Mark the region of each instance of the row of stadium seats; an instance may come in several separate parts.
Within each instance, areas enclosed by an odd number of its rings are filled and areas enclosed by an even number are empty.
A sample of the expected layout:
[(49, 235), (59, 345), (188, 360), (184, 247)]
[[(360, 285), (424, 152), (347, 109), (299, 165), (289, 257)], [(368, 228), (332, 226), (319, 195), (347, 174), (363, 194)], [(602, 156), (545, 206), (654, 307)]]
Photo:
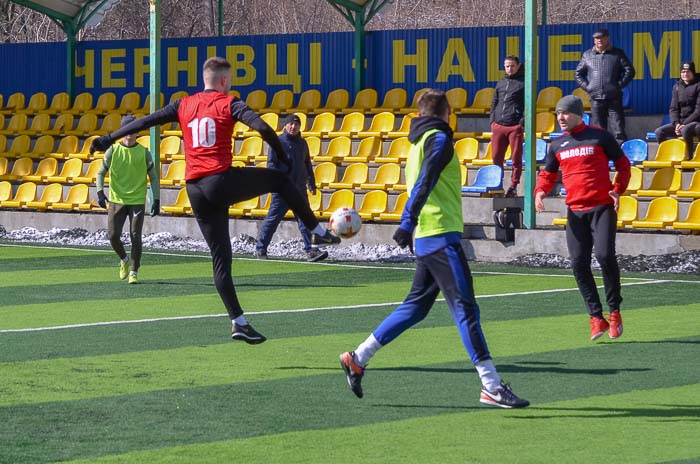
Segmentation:
[[(639, 216), (638, 200), (631, 196), (621, 196), (617, 224), (618, 228), (630, 227), (636, 229), (664, 229), (670, 226), (674, 229), (700, 231), (700, 199), (694, 200), (690, 205), (684, 221), (679, 221), (679, 203), (675, 198), (665, 197), (652, 199), (643, 218)], [(553, 225), (567, 226), (567, 217), (553, 219)]]
[(23, 209), (49, 210), (106, 211), (90, 201), (89, 196), (89, 187), (85, 184), (77, 184), (70, 186), (66, 195), (63, 194), (64, 186), (59, 183), (53, 183), (46, 186), (43, 190), (41, 195), (37, 198), (37, 185), (33, 182), (25, 182), (19, 185), (14, 195), (12, 195), (12, 185), (6, 181), (0, 181), (0, 208)]
[(681, 170), (670, 167), (662, 168), (653, 172), (651, 180), (645, 185), (642, 170), (636, 167), (632, 167), (630, 180), (625, 195), (634, 195), (640, 197), (662, 197), (673, 196), (691, 198), (700, 198), (700, 170), (695, 170), (687, 187), (683, 189), (682, 180), (682, 174)]

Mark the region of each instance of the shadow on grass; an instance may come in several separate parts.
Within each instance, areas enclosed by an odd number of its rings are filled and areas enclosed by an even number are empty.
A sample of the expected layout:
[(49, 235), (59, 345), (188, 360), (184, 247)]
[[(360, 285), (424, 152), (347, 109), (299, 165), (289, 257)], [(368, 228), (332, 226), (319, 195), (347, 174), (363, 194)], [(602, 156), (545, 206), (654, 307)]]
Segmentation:
[[(540, 411), (544, 412), (551, 411), (563, 412), (564, 414), (539, 415), (512, 417), (516, 419), (534, 420), (571, 418), (592, 419), (597, 420), (603, 418), (638, 418), (636, 417), (662, 419), (662, 422), (700, 422), (700, 405), (672, 405), (661, 404), (643, 408), (636, 408), (614, 407), (610, 408), (598, 407), (582, 407), (578, 408), (556, 407), (539, 407), (529, 408), (529, 411)], [(574, 412), (577, 414), (566, 414), (568, 412)]]

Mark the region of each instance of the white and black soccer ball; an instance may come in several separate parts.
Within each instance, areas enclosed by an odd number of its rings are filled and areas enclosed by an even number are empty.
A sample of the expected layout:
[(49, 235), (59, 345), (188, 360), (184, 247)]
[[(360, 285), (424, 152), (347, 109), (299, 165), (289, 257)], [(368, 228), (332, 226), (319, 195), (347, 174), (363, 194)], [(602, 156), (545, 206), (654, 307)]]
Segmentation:
[(335, 210), (329, 221), (329, 229), (336, 235), (342, 238), (350, 238), (356, 235), (360, 231), (362, 223), (361, 219), (356, 210), (352, 208), (343, 207)]

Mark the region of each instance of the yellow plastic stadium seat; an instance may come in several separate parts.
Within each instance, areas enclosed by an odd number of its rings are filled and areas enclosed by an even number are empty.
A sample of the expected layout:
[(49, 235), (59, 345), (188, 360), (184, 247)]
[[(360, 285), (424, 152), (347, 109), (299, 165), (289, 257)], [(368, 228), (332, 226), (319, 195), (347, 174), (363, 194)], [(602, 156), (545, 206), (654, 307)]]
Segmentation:
[(54, 203), (61, 202), (63, 201), (63, 186), (59, 183), (53, 183), (45, 186), (38, 200), (26, 202), (26, 208), (30, 208), (42, 210), (45, 210)]
[[(300, 112), (299, 112), (292, 113), (298, 117), (299, 117), (300, 121), (300, 130), (302, 133), (306, 130), (307, 124), (307, 117), (306, 113)], [(280, 133), (282, 130), (282, 128), (280, 128)]]
[(68, 157), (70, 153), (77, 152), (78, 150), (78, 140), (76, 136), (66, 136), (61, 139), (57, 148), (52, 152), (44, 154), (45, 156), (54, 158), (59, 159), (64, 159)]
[(337, 178), (337, 165), (331, 162), (323, 162), (316, 165), (314, 169), (314, 173), (315, 183), (317, 188), (326, 188), (331, 182), (335, 182)]
[(94, 108), (89, 112), (101, 115), (107, 114), (115, 110), (116, 106), (116, 95), (112, 92), (105, 92), (99, 96)]
[(555, 108), (558, 101), (562, 98), (563, 94), (562, 90), (559, 87), (551, 86), (543, 88), (539, 91), (536, 102), (537, 112), (553, 112)]
[(102, 135), (106, 135), (115, 131), (120, 128), (121, 120), (122, 116), (118, 113), (108, 113), (102, 120), (102, 122), (99, 128), (93, 131), (93, 134)]
[(44, 131), (44, 133), (48, 135), (59, 136), (72, 129), (74, 122), (74, 116), (71, 114), (61, 114), (56, 117), (53, 124), (53, 127)]
[(568, 220), (566, 216), (562, 217), (554, 218), (552, 222), (552, 225), (559, 226), (566, 226), (568, 222)]
[(406, 203), (408, 198), (407, 192), (401, 192), (396, 199), (393, 209), (379, 215), (379, 219), (382, 221), (400, 221), (401, 216)]
[(316, 137), (327, 137), (330, 132), (334, 131), (336, 118), (335, 114), (331, 112), (325, 112), (319, 114), (315, 117), (309, 130), (304, 132), (305, 137), (315, 136)]
[(584, 111), (589, 112), (590, 112), (591, 107), (589, 94), (584, 90), (579, 87), (578, 87), (572, 91), (572, 95), (579, 97), (582, 100), (584, 108)]
[(346, 207), (351, 208), (355, 208), (354, 191), (347, 189), (340, 190), (337, 190), (332, 193), (327, 206), (320, 211), (320, 218), (328, 218), (339, 208)]
[(632, 228), (645, 228), (662, 229), (673, 224), (673, 222), (678, 221), (678, 204), (675, 198), (668, 197), (656, 198), (649, 203), (646, 215), (643, 219), (632, 221)]
[(77, 176), (73, 178), (73, 182), (77, 183), (90, 184), (95, 183), (98, 170), (104, 161), (101, 159), (96, 159), (91, 161), (88, 165), (84, 174)]
[(400, 183), (401, 173), (401, 169), (399, 164), (395, 163), (388, 163), (380, 166), (376, 171), (373, 179), (369, 182), (360, 184), (360, 188), (364, 190), (385, 190), (392, 189), (394, 185)]
[(8, 174), (8, 169), (9, 163), (8, 158), (2, 157), (0, 157), (0, 177), (5, 175)]
[[(320, 217), (320, 211), (322, 200), (322, 193), (318, 189), (314, 195), (307, 190), (307, 196), (309, 203), (311, 209), (316, 217)], [(284, 217), (288, 219), (294, 218), (293, 212), (291, 209), (286, 212)]]
[(42, 134), (46, 134), (49, 129), (50, 125), (50, 115), (46, 114), (39, 114), (34, 116), (29, 127), (24, 129), (17, 132), (19, 134), (23, 134), (30, 135), (34, 136)]
[(189, 95), (190, 94), (186, 91), (177, 91), (172, 94), (171, 95), (168, 101), (169, 104), (181, 99)]
[(617, 221), (617, 227), (620, 228), (628, 226), (631, 226), (632, 222), (638, 219), (638, 203), (636, 198), (624, 195), (620, 197)]
[(353, 163), (346, 167), (341, 180), (337, 182), (332, 182), (329, 184), (329, 188), (334, 189), (347, 189), (358, 188), (363, 183), (367, 182), (368, 176), (368, 165), (365, 163)]
[(418, 113), (414, 112), (403, 115), (400, 126), (397, 130), (389, 132), (385, 137), (392, 138), (407, 137), (409, 132), (412, 119), (418, 116)]
[(366, 163), (371, 162), (380, 154), (382, 143), (378, 137), (368, 137), (361, 140), (355, 152), (343, 158), (342, 163), (352, 163), (361, 162)]
[(357, 134), (359, 138), (370, 137), (385, 137), (394, 130), (395, 122), (395, 117), (393, 113), (389, 112), (382, 112), (375, 115), (372, 119), (369, 128), (365, 131), (361, 131)]
[(685, 230), (690, 230), (694, 233), (700, 233), (700, 199), (693, 201), (690, 206), (688, 212), (684, 221), (675, 221), (672, 225), (674, 229)]
[(260, 205), (250, 210), (249, 215), (253, 217), (265, 217), (269, 210), (271, 202), (272, 194), (267, 194), (264, 202)]
[(410, 150), (411, 144), (407, 137), (400, 137), (392, 141), (387, 152), (381, 156), (376, 157), (374, 160), (375, 163), (399, 163), (406, 160)]
[(23, 113), (31, 115), (39, 113), (41, 110), (45, 110), (48, 105), (48, 98), (46, 94), (42, 92), (38, 92), (33, 94), (30, 98), (26, 108), (21, 109), (16, 111), (16, 113)]
[(312, 136), (310, 137), (303, 137), (307, 143), (309, 151), (309, 155), (313, 163), (316, 157), (320, 154), (321, 144), (321, 140), (317, 137)]
[(324, 112), (339, 113), (344, 109), (348, 107), (349, 103), (349, 92), (344, 89), (335, 89), (329, 93), (327, 97), (326, 102), (322, 107), (318, 108), (314, 111), (315, 114), (319, 114)]
[(72, 106), (68, 109), (63, 111), (63, 114), (81, 115), (88, 111), (92, 109), (93, 102), (93, 98), (91, 94), (87, 92), (84, 92), (77, 95), (74, 100)]
[(48, 153), (52, 153), (54, 150), (55, 142), (53, 137), (49, 135), (44, 135), (35, 140), (34, 145), (30, 151), (25, 154), (28, 156), (37, 159), (45, 157)]
[(99, 137), (95, 135), (93, 136), (87, 137), (84, 141), (82, 146), (80, 150), (69, 154), (66, 158), (78, 158), (82, 160), (86, 160), (93, 156), (89, 152), (92, 142)]
[(27, 156), (30, 151), (31, 141), (30, 137), (26, 135), (21, 135), (14, 138), (11, 143), (9, 148), (6, 152), (0, 153), (0, 156), (4, 157), (13, 158), (19, 158)]
[(695, 149), (694, 154), (691, 160), (685, 160), (680, 163), (680, 167), (683, 169), (700, 169), (700, 144), (698, 144)]
[(40, 160), (35, 171), (33, 173), (23, 177), (21, 180), (24, 181), (29, 181), (37, 183), (43, 183), (47, 182), (47, 177), (56, 175), (58, 168), (58, 164), (56, 159), (52, 158), (45, 158)]
[(326, 153), (318, 155), (314, 158), (314, 162), (330, 162), (337, 163), (347, 156), (350, 156), (352, 144), (349, 138), (344, 136), (338, 137), (331, 140), (326, 149)]
[[(144, 100), (143, 105), (138, 109), (133, 112), (143, 114), (148, 114), (151, 112), (150, 105), (150, 94), (147, 94)], [(160, 95), (159, 104), (156, 109), (161, 109), (164, 105), (164, 95), (161, 91)]]
[(0, 184), (0, 202), (9, 200), (11, 198), (12, 194), (12, 186), (10, 182), (6, 181), (1, 181)]
[[(492, 151), (492, 144), (493, 143), (489, 142), (486, 148), (485, 153), (483, 158), (479, 158), (471, 160), (471, 164), (475, 166), (485, 166), (493, 164)], [(504, 157), (504, 161), (510, 159), (511, 153), (510, 146), (508, 146)]]
[(407, 94), (405, 89), (401, 88), (392, 88), (387, 91), (381, 104), (377, 107), (371, 108), (370, 112), (374, 114), (385, 112), (397, 113), (406, 108), (407, 100)]
[(269, 107), (260, 108), (260, 112), (265, 113), (287, 113), (289, 109), (294, 106), (294, 97), (293, 92), (287, 89), (283, 89), (274, 93)]
[(136, 142), (137, 143), (148, 149), (149, 149), (150, 145), (150, 135), (145, 135), (137, 137)]
[(162, 206), (163, 211), (171, 214), (178, 215), (190, 214), (192, 210), (186, 188), (183, 188), (179, 190), (175, 203), (171, 205)]
[(446, 91), (446, 96), (450, 105), (451, 109), (454, 114), (458, 113), (467, 106), (468, 94), (466, 90), (458, 87), (459, 88), (453, 88)]
[[(631, 167), (630, 178), (627, 188), (623, 195), (629, 195), (636, 194), (638, 190), (642, 188), (643, 175), (643, 171), (639, 168), (635, 167)], [(615, 173), (615, 177), (613, 179), (613, 183), (614, 183), (617, 173)]]
[(382, 190), (374, 190), (365, 194), (362, 199), (360, 206), (357, 211), (363, 221), (378, 219), (381, 213), (386, 212), (387, 206), (387, 193)]
[(169, 164), (166, 171), (166, 174), (161, 178), (160, 183), (161, 186), (179, 186), (184, 185), (185, 175), (185, 160), (176, 160)]
[(353, 112), (345, 115), (343, 118), (340, 126), (338, 130), (329, 132), (328, 137), (338, 137), (342, 136), (349, 137), (357, 137), (358, 133), (364, 129), (365, 117), (363, 113), (359, 112)]
[(3, 156), (2, 153), (6, 152), (7, 144), (7, 139), (5, 135), (1, 135), (0, 133), (0, 156)]
[(0, 130), (0, 134), (13, 135), (20, 134), (20, 132), (27, 129), (27, 125), (28, 119), (26, 114), (13, 114), (10, 118), (5, 128)]
[[(265, 113), (261, 115), (261, 119), (267, 123), (273, 130), (278, 131), (279, 121), (279, 115), (275, 113)], [(248, 129), (242, 133), (242, 137), (246, 138), (247, 137), (251, 137), (260, 136), (260, 133), (251, 129), (248, 126)]]
[(98, 119), (96, 113), (87, 113), (82, 115), (78, 121), (77, 126), (73, 129), (68, 130), (64, 131), (64, 134), (69, 135), (75, 135), (79, 137), (88, 136), (92, 135), (97, 129)]
[(31, 174), (33, 169), (33, 160), (28, 157), (24, 157), (16, 160), (13, 164), (10, 172), (6, 174), (0, 175), (0, 180), (7, 181), (16, 181), (26, 176)]
[(477, 139), (473, 138), (464, 138), (458, 140), (455, 144), (454, 149), (460, 163), (464, 165), (471, 163), (478, 158), (479, 152), (479, 143)]
[(246, 98), (246, 105), (255, 111), (259, 112), (263, 108), (265, 108), (267, 101), (267, 93), (263, 90), (254, 90), (249, 93)]
[(23, 92), (17, 92), (12, 94), (8, 97), (7, 102), (4, 108), (0, 109), (0, 114), (14, 114), (21, 110), (25, 108), (25, 96)]
[(229, 207), (229, 216), (242, 216), (249, 215), (252, 209), (257, 208), (260, 203), (260, 197), (255, 197), (248, 200), (244, 200), (236, 203)]
[(689, 186), (685, 189), (681, 189), (676, 192), (676, 196), (680, 198), (700, 198), (700, 170), (696, 170), (693, 175), (690, 182)]
[(64, 200), (60, 202), (52, 203), (48, 208), (52, 210), (87, 210), (92, 209), (88, 199), (89, 191), (87, 184), (77, 184), (72, 186), (71, 186)]
[(140, 95), (136, 92), (131, 91), (124, 94), (121, 99), (119, 105), (114, 111), (121, 115), (137, 113), (141, 110), (141, 99)]
[(411, 104), (409, 106), (402, 108), (398, 111), (393, 111), (396, 113), (403, 114), (418, 113), (418, 108), (417, 103), (420, 95), (430, 88), (421, 88), (414, 93)]
[(680, 169), (675, 169), (671, 167), (666, 167), (655, 171), (650, 184), (646, 189), (640, 189), (636, 192), (638, 196), (653, 197), (662, 197), (674, 194), (680, 189), (681, 183), (681, 173)]
[(168, 136), (161, 139), (159, 147), (160, 157), (161, 162), (183, 160), (184, 162), (185, 156), (182, 150), (181, 138), (174, 136)]
[(668, 139), (659, 144), (654, 160), (646, 160), (642, 162), (642, 168), (655, 168), (674, 167), (680, 165), (685, 159), (685, 142), (681, 139)]
[(547, 137), (551, 133), (555, 131), (555, 117), (553, 113), (549, 112), (541, 112), (536, 114), (536, 137), (539, 138)]
[(25, 206), (27, 202), (34, 201), (36, 200), (36, 194), (37, 188), (35, 183), (31, 182), (25, 182), (20, 184), (15, 193), (15, 196), (11, 199), (0, 202), (0, 206), (4, 208), (21, 208)]
[(490, 112), (494, 92), (494, 88), (488, 87), (477, 90), (472, 105), (459, 111), (459, 114), (486, 114)]
[(377, 107), (378, 96), (376, 90), (372, 89), (362, 89), (357, 93), (354, 101), (351, 107), (342, 109), (342, 113), (346, 114), (354, 112), (369, 113), (372, 108)]
[(39, 111), (39, 113), (53, 115), (57, 114), (61, 114), (65, 112), (70, 109), (70, 96), (65, 92), (61, 92), (54, 95), (48, 108), (43, 109)]
[(460, 164), (460, 177), (461, 185), (464, 186), (468, 185), (468, 172), (467, 168), (464, 164)]
[(71, 159), (67, 159), (63, 164), (60, 171), (57, 175), (49, 176), (46, 180), (47, 182), (72, 183), (74, 178), (81, 175), (82, 171), (82, 167), (83, 161), (77, 158), (73, 158)]
[(240, 159), (244, 156), (246, 156), (250, 162), (267, 162), (267, 154), (263, 150), (262, 137), (249, 137), (244, 139), (241, 145), (241, 150), (237, 154), (238, 159)]
[(316, 109), (320, 107), (321, 103), (321, 94), (318, 90), (314, 89), (310, 89), (301, 93), (298, 103), (292, 108), (288, 111), (294, 112), (313, 113)]

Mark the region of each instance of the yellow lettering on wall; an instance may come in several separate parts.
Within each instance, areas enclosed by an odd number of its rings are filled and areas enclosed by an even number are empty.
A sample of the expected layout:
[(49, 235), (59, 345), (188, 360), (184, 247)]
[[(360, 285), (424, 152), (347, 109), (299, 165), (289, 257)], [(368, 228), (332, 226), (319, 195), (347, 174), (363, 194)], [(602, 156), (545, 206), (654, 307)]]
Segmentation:
[[(638, 33), (633, 33), (633, 64), (636, 71), (635, 80), (640, 80), (645, 78), (645, 58), (649, 65), (650, 76), (653, 80), (662, 78), (666, 66), (666, 62), (670, 61), (669, 65), (672, 73), (677, 73), (680, 66), (680, 55), (674, 51), (680, 50), (680, 31), (665, 31), (660, 39), (658, 54), (657, 52), (650, 33), (646, 32)], [(675, 53), (670, 53), (672, 49)]]
[(458, 75), (462, 77), (463, 82), (475, 82), (475, 77), (464, 42), (461, 38), (452, 38), (448, 40), (436, 78), (436, 82), (447, 82), (449, 77), (453, 75)]
[(134, 87), (139, 88), (143, 88), (144, 84), (145, 76), (150, 73), (150, 69), (149, 48), (136, 48), (134, 51)]
[(232, 86), (246, 86), (252, 84), (256, 78), (256, 70), (252, 64), (255, 54), (254, 50), (251, 46), (245, 45), (232, 45), (226, 47), (226, 58), (231, 63), (232, 69)]
[(548, 80), (559, 80), (574, 81), (575, 69), (569, 69), (566, 70), (562, 69), (562, 62), (576, 62), (580, 61), (581, 54), (580, 50), (572, 51), (564, 51), (563, 47), (571, 45), (581, 46), (582, 38), (580, 34), (574, 35), (554, 35), (549, 37), (548, 52)]
[(504, 55), (500, 55), (500, 37), (487, 37), (487, 81), (491, 82), (495, 82), (501, 79), (504, 75), (502, 66), (505, 56), (512, 55), (517, 56), (522, 63), (523, 57), (518, 56), (519, 53), (520, 40), (518, 36), (508, 36), (506, 39), (506, 51)]
[(113, 77), (114, 73), (124, 72), (125, 68), (125, 62), (116, 62), (113, 60), (126, 57), (126, 49), (104, 49), (102, 52), (101, 68), (102, 72), (101, 77), (101, 84), (102, 88), (126, 88), (126, 79)]
[(84, 66), (79, 66), (76, 59), (75, 70), (75, 77), (80, 77), (84, 76), (84, 86), (86, 89), (95, 87), (94, 79), (95, 75), (94, 50), (85, 50), (84, 61)]
[(187, 47), (187, 57), (183, 62), (179, 58), (180, 49), (177, 47), (169, 47), (167, 50), (167, 87), (179, 87), (179, 72), (186, 72), (186, 87), (196, 87), (198, 74), (197, 65), (197, 47)]
[(322, 65), (321, 60), (322, 44), (315, 42), (310, 44), (309, 85), (318, 85), (322, 83)]
[(215, 46), (207, 46), (206, 51), (206, 57), (209, 58), (218, 56), (217, 51), (217, 47)]
[[(693, 58), (692, 58), (695, 63), (700, 63), (700, 31), (692, 31), (692, 50), (693, 50), (692, 54)], [(677, 70), (678, 75), (681, 73)], [(670, 77), (674, 77), (673, 75)]]
[(423, 83), (428, 81), (428, 43), (427, 39), (418, 39), (416, 42), (416, 54), (407, 54), (405, 51), (405, 40), (395, 40), (392, 42), (393, 52), (393, 66), (392, 83), (396, 84), (405, 82), (405, 68), (408, 66), (415, 66), (416, 83)]
[(301, 92), (301, 77), (298, 66), (299, 60), (299, 52), (297, 43), (288, 43), (286, 51), (287, 64), (286, 69), (286, 73), (282, 73), (278, 72), (277, 50), (277, 44), (267, 44), (266, 48), (267, 52), (266, 62), (267, 68), (266, 85), (292, 85), (293, 92), (297, 93)]

